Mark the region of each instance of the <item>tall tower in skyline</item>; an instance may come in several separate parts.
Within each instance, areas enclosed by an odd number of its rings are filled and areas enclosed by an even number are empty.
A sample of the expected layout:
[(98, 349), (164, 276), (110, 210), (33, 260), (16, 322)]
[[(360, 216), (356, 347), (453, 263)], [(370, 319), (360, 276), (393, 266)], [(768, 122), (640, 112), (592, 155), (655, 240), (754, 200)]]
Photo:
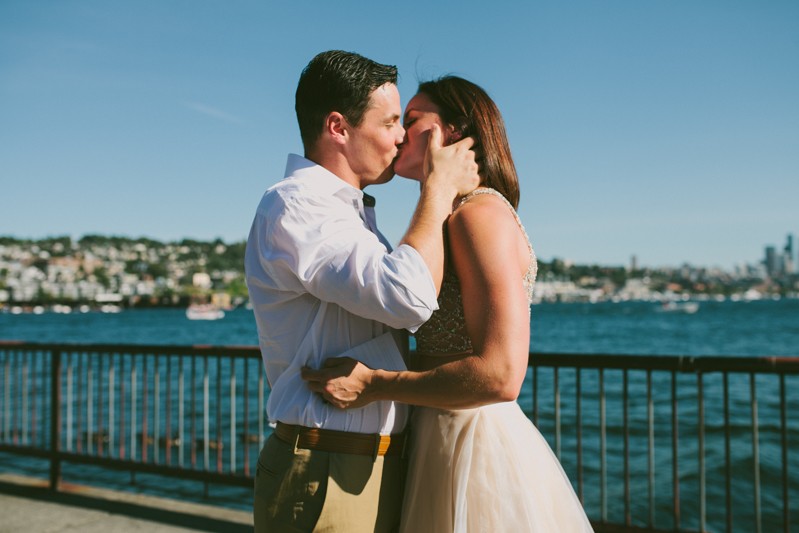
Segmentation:
[(764, 265), (766, 270), (766, 274), (771, 277), (775, 276), (780, 272), (780, 268), (779, 262), (780, 256), (777, 255), (776, 247), (770, 245), (765, 248), (765, 254)]
[(789, 275), (793, 274), (794, 270), (793, 236), (792, 234), (787, 234), (786, 244), (783, 252), (782, 265), (782, 270), (784, 274)]

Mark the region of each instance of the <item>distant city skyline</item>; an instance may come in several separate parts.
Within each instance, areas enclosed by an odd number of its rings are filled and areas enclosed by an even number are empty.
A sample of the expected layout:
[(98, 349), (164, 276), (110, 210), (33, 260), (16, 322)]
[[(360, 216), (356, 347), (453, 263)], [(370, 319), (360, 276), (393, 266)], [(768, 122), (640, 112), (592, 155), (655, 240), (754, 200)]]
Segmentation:
[[(787, 233), (785, 238), (786, 244), (781, 248), (772, 244), (761, 245), (761, 256), (749, 260), (743, 259), (734, 263), (731, 267), (724, 267), (725, 270), (732, 270), (744, 267), (762, 267), (764, 272), (770, 276), (793, 275), (796, 271), (796, 267), (799, 263), (799, 251), (794, 250), (792, 233)], [(67, 237), (76, 243), (85, 237), (94, 236), (135, 240), (143, 239), (159, 241), (163, 244), (195, 240), (199, 242), (211, 242), (220, 239), (226, 244), (244, 243), (247, 239), (228, 240), (217, 237), (206, 239), (199, 239), (195, 237), (185, 237), (173, 239), (160, 239), (155, 237), (143, 235), (105, 234), (97, 231), (76, 236), (67, 234), (53, 234), (36, 237), (0, 234), (0, 240), (7, 238), (19, 240), (42, 241)], [(643, 268), (678, 268), (685, 264), (699, 268), (719, 268), (719, 265), (707, 265), (699, 263), (684, 262), (679, 264), (667, 264), (657, 265), (641, 264), (636, 254), (632, 254), (626, 263), (601, 263), (594, 261), (579, 263), (574, 261), (570, 258), (556, 256), (545, 259), (538, 257), (539, 261), (550, 262), (554, 260), (564, 261), (571, 264), (624, 267), (634, 271)]]
[(794, 253), (793, 240), (793, 234), (788, 234), (786, 238), (786, 242), (780, 253), (777, 247), (770, 244), (765, 247), (765, 256), (763, 260), (763, 264), (766, 272), (769, 276), (789, 276), (795, 273), (795, 265), (798, 259)]
[[(263, 191), (282, 177), (287, 152), (303, 153), (292, 105), (298, 74), (315, 53), (337, 47), (399, 66), (402, 103), (412, 97), (418, 81), (451, 72), (484, 86), (502, 109), (521, 182), (520, 216), (541, 259), (563, 258), (579, 264), (628, 265), (634, 255), (642, 267), (689, 264), (729, 268), (763, 261), (765, 245), (781, 250), (785, 234), (799, 233), (796, 205), (799, 194), (799, 3), (784, 0), (681, 2), (623, 0), (609, 4), (579, 1), (568, 5), (545, 3), (405, 3), (388, 15), (344, 2), (329, 5), (303, 0), (286, 5), (245, 0), (231, 4), (188, 1), (119, 3), (85, 0), (64, 3), (5, 0), (0, 7), (0, 234), (32, 239), (55, 235), (113, 234), (169, 241), (185, 238), (231, 242), (246, 239), (254, 210)], [(392, 243), (400, 240), (419, 192), (417, 184), (396, 177), (391, 183), (367, 191), (377, 197), (380, 227)]]
[[(217, 305), (226, 308), (244, 304), (248, 297), (243, 268), (244, 242), (223, 244), (218, 241), (186, 241), (165, 243), (153, 240), (91, 235), (70, 243), (67, 236), (33, 241), (24, 241), (6, 238), (0, 239), (0, 312), (42, 314), (48, 309), (57, 313), (88, 312), (95, 308), (105, 312), (119, 312), (122, 306), (185, 306), (203, 295)], [(790, 237), (781, 255), (771, 246), (767, 246), (765, 264), (744, 266), (731, 271), (684, 264), (677, 267), (657, 268), (638, 268), (634, 259), (630, 267), (572, 264), (562, 261), (539, 263), (539, 274), (533, 292), (533, 302), (618, 302), (629, 301), (672, 302), (686, 299), (748, 301), (766, 298), (799, 298), (799, 279), (792, 271), (792, 240)], [(693, 313), (699, 308), (694, 302), (683, 311)]]

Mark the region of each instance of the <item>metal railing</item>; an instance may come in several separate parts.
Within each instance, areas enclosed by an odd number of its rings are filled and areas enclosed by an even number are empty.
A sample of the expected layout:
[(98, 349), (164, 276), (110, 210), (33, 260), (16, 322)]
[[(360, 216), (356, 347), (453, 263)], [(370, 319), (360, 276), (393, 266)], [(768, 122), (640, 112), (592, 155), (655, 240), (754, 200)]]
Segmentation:
[(790, 525), (799, 526), (799, 451), (790, 447), (799, 437), (799, 419), (787, 408), (799, 401), (799, 358), (765, 357), (694, 357), (566, 354), (531, 354), (532, 404), (530, 408), (533, 421), (548, 438), (575, 486), (575, 490), (596, 524), (617, 524), (649, 530), (747, 531), (752, 532), (790, 531)]
[[(701, 357), (563, 354), (531, 354), (529, 375), (519, 401), (554, 449), (598, 531), (721, 531), (786, 531), (798, 523), (799, 479), (799, 450), (790, 449), (799, 437), (799, 422), (789, 408), (799, 400), (799, 358)], [(44, 344), (0, 341), (0, 451), (48, 459), (51, 488), (58, 489), (63, 461), (240, 486), (251, 486), (260, 446), (271, 431), (263, 415), (267, 390), (258, 347), (163, 346)]]
[(89, 464), (239, 486), (252, 486), (253, 470), (259, 449), (268, 431), (264, 415), (266, 388), (259, 350), (253, 347), (98, 345), (63, 345), (1, 342), (0, 347), (0, 374), (2, 381), (2, 402), (0, 406), (0, 450), (49, 459), (51, 488), (56, 489), (61, 478), (61, 461)]

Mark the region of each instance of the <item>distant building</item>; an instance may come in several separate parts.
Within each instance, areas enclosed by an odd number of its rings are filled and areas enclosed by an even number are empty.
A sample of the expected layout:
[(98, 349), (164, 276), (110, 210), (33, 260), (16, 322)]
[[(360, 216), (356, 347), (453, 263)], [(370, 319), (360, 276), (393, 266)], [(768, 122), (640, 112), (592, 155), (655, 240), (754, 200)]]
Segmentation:
[(768, 276), (775, 277), (781, 273), (781, 257), (778, 255), (774, 246), (767, 246), (765, 249), (765, 256), (764, 265)]
[(225, 293), (215, 293), (211, 295), (211, 304), (220, 308), (228, 310), (231, 308), (231, 298), (229, 294)]
[(200, 272), (198, 273), (194, 273), (192, 277), (192, 282), (193, 286), (198, 288), (205, 289), (209, 289), (213, 286), (209, 274)]
[(784, 275), (789, 275), (793, 274), (794, 270), (794, 263), (793, 240), (793, 236), (790, 234), (788, 234), (786, 244), (783, 253), (782, 263), (783, 271)]

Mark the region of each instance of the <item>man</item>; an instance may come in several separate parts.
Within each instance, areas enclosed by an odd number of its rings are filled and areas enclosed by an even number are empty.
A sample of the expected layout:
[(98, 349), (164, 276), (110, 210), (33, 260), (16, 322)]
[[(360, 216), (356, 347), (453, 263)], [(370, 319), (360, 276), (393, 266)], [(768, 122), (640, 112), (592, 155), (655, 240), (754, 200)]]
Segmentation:
[(303, 71), (296, 92), (296, 110), (306, 156), (289, 155), (285, 179), (265, 192), (253, 221), (245, 257), (246, 278), (258, 328), (260, 345), (271, 390), (266, 411), (277, 427), (261, 452), (256, 476), (254, 510), (256, 531), (390, 531), (398, 525), (402, 496), (404, 433), (408, 407), (392, 402), (375, 402), (360, 410), (338, 411), (309, 390), (300, 376), (303, 366), (318, 367), (327, 356), (343, 354), (373, 367), (402, 371), (407, 338), (393, 328), (415, 330), (437, 309), (436, 295), (443, 275), (443, 227), (455, 197), (475, 189), (479, 181), (470, 138), (442, 149), (440, 131), (433, 133), (427, 158), (428, 173), (411, 225), (397, 249), (393, 252), (374, 224), (374, 199), (363, 193), (365, 186), (387, 182), (393, 177), (392, 163), (403, 140), (396, 67), (382, 65), (351, 52), (331, 51), (318, 54)]

